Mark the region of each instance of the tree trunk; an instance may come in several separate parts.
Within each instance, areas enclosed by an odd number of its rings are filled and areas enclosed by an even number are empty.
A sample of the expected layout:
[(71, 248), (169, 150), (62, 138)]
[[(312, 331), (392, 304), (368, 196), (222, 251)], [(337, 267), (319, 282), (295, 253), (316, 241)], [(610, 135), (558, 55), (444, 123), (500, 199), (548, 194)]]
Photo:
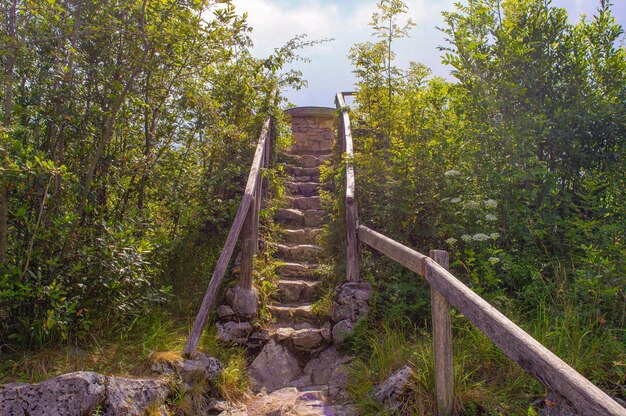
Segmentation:
[[(13, 85), (14, 67), (16, 59), (17, 35), (16, 22), (17, 0), (13, 0), (10, 6), (9, 15), (8, 31), (9, 35), (9, 53), (6, 61), (5, 72), (5, 82), (4, 89), (5, 97), (3, 105), (4, 113), (3, 126), (7, 128), (10, 127), (12, 119), (13, 95)], [(8, 227), (8, 185), (4, 183), (0, 183), (0, 263), (4, 263), (6, 260)], [(2, 144), (0, 151), (0, 155), (2, 166), (6, 169), (7, 161), (7, 144)]]

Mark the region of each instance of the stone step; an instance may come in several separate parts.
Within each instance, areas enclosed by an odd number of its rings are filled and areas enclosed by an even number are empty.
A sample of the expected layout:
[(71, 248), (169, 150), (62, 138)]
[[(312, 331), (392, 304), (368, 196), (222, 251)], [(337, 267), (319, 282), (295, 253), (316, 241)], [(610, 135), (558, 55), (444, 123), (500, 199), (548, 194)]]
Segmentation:
[(280, 276), (288, 278), (314, 278), (316, 271), (318, 265), (304, 262), (284, 262), (283, 264), (277, 267), (277, 271)]
[(319, 196), (319, 190), (321, 186), (319, 182), (302, 182), (286, 181), (286, 187), (289, 192), (292, 196), (303, 196), (307, 197), (312, 196)]
[(317, 168), (326, 160), (331, 156), (327, 153), (323, 154), (288, 154), (290, 159), (293, 160), (293, 165), (298, 166), (304, 168)]
[(303, 210), (303, 211), (312, 209), (317, 210), (321, 209), (321, 202), (319, 196), (301, 196), (299, 197), (292, 197), (288, 198), (287, 202), (290, 208), (293, 208)]
[(267, 307), (275, 318), (277, 318), (279, 322), (315, 322), (319, 319), (313, 312), (311, 304), (283, 304), (279, 305), (271, 305)]
[(287, 229), (283, 230), (284, 238), (285, 243), (290, 244), (314, 244), (317, 242), (317, 238), (322, 234), (322, 228), (317, 228), (305, 227), (307, 228), (295, 229)]
[[(332, 146), (331, 142), (334, 136), (330, 130), (320, 133), (326, 136), (326, 142), (324, 143), (318, 141), (313, 143), (308, 143), (304, 145), (297, 146), (293, 146), (287, 151), (291, 154), (316, 154), (329, 154), (332, 150)], [(309, 133), (308, 138), (310, 139), (311, 137)]]
[(305, 181), (319, 182), (320, 176), (320, 172), (318, 167), (307, 168), (298, 166), (287, 166), (287, 172), (293, 176), (298, 181), (303, 180), (299, 178), (310, 178)]
[(281, 208), (276, 212), (274, 217), (276, 221), (280, 222), (286, 225), (291, 226), (304, 227), (305, 223), (305, 216), (303, 211), (298, 209), (290, 208)]
[(314, 326), (307, 322), (293, 324), (274, 324), (268, 328), (269, 336), (277, 342), (287, 346), (293, 351), (298, 352), (306, 351), (307, 352), (317, 352), (326, 347), (332, 341), (331, 327), (329, 322), (321, 326)]
[(304, 213), (304, 223), (305, 227), (318, 227), (325, 223), (325, 210), (305, 210)]
[(272, 244), (277, 250), (277, 255), (280, 259), (299, 261), (305, 261), (309, 262), (318, 260), (323, 255), (323, 247), (313, 244), (299, 244), (295, 245), (277, 244)]
[(320, 282), (318, 281), (312, 281), (300, 279), (282, 279), (278, 281), (278, 292), (280, 300), (284, 302), (292, 302), (311, 301), (317, 293)]
[(324, 210), (309, 210), (303, 211), (291, 208), (282, 208), (284, 209), (279, 209), (275, 215), (275, 219), (280, 222), (289, 226), (306, 227), (318, 227), (324, 223), (324, 218), (325, 214)]
[(323, 248), (314, 244), (296, 244), (292, 245), (280, 244), (276, 244), (276, 258), (289, 262), (296, 261), (300, 261), (312, 263), (317, 262), (323, 256)]

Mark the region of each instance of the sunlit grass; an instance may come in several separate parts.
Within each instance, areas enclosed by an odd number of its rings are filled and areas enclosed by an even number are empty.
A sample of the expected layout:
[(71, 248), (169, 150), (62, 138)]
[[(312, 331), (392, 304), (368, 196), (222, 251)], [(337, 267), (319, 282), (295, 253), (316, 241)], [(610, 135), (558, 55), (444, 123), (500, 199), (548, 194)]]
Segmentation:
[[(357, 328), (351, 340), (351, 346), (358, 358), (350, 366), (351, 372), (349, 390), (351, 398), (363, 414), (376, 414), (381, 411), (381, 404), (374, 400), (371, 393), (375, 387), (395, 371), (407, 364), (414, 370), (406, 392), (401, 398), (401, 406), (397, 414), (431, 415), (435, 413), (434, 364), (430, 332), (422, 329), (383, 323), (373, 327), (369, 323)], [(464, 415), (528, 415), (530, 406), (536, 399), (544, 397), (549, 393), (539, 382), (506, 356), (497, 346), (462, 316), (453, 314), (454, 392), (456, 413)], [(625, 354), (623, 331), (614, 330), (602, 331), (599, 323), (579, 316), (572, 305), (565, 305), (561, 309), (541, 307), (534, 316), (529, 317), (525, 326), (528, 332), (593, 382), (611, 390), (618, 396), (625, 380), (624, 366)]]

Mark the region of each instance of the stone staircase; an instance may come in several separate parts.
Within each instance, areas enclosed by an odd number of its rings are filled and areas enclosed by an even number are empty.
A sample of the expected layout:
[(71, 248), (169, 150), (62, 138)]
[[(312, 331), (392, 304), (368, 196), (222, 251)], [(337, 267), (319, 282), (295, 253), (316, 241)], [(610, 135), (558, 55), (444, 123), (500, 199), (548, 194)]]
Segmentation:
[(328, 382), (334, 367), (341, 359), (332, 345), (331, 323), (329, 317), (320, 317), (314, 314), (312, 306), (318, 296), (320, 283), (315, 272), (324, 253), (316, 241), (321, 234), (326, 214), (320, 205), (320, 166), (329, 156), (334, 141), (332, 109), (315, 109), (301, 108), (297, 114), (292, 114), (292, 132), (296, 142), (285, 157), (290, 178), (286, 185), (286, 195), (284, 207), (276, 212), (275, 221), (283, 226), (283, 240), (279, 243), (274, 243), (275, 257), (280, 262), (277, 299), (269, 307), (276, 321), (265, 328), (270, 339), (251, 365), (251, 375), (269, 393), (288, 387), (308, 392), (327, 392)]
[(273, 243), (274, 256), (281, 264), (278, 269), (278, 293), (274, 302), (269, 307), (275, 322), (262, 329), (267, 335), (268, 340), (250, 366), (250, 374), (257, 384), (257, 390), (264, 390), (268, 394), (259, 396), (248, 407), (248, 414), (269, 415), (322, 415), (349, 416), (357, 414), (350, 405), (335, 403), (346, 399), (344, 388), (347, 382), (347, 359), (337, 352), (333, 343), (332, 322), (329, 316), (318, 316), (313, 311), (313, 305), (319, 295), (320, 280), (315, 272), (325, 252), (317, 241), (322, 232), (325, 215), (320, 203), (320, 166), (329, 157), (334, 141), (333, 124), (334, 110), (327, 108), (312, 108), (303, 107), (292, 110), (292, 130), (295, 144), (285, 157), (287, 161), (287, 171), (291, 178), (287, 183), (284, 207), (276, 212), (275, 221), (283, 226), (283, 237), (281, 243)]
[[(310, 356), (325, 348), (331, 341), (329, 325), (324, 326), (318, 317), (313, 314), (312, 305), (316, 298), (319, 282), (314, 274), (323, 252), (323, 248), (316, 244), (316, 239), (321, 233), (325, 214), (320, 205), (319, 188), (319, 167), (328, 156), (329, 149), (314, 153), (299, 154), (304, 151), (295, 147), (290, 155), (293, 165), (288, 166), (288, 171), (294, 180), (287, 183), (288, 196), (285, 208), (280, 209), (276, 214), (275, 220), (284, 226), (284, 242), (275, 246), (277, 259), (283, 263), (279, 268), (278, 294), (279, 300), (269, 308), (278, 322), (270, 330), (270, 334), (282, 339), (292, 338), (287, 344), (294, 346), (294, 351), (304, 359), (308, 358), (304, 351)], [(306, 167), (301, 166), (303, 160), (306, 160)]]

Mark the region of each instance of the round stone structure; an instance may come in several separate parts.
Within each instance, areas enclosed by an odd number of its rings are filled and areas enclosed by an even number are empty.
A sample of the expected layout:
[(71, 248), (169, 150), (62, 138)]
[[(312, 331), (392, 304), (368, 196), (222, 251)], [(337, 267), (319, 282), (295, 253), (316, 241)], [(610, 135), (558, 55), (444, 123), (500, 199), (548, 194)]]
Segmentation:
[(292, 148), (292, 152), (298, 154), (305, 154), (328, 153), (332, 147), (335, 141), (334, 129), (333, 127), (335, 112), (335, 108), (325, 107), (296, 107), (285, 110), (285, 113), (291, 116), (291, 128), (295, 143)]

